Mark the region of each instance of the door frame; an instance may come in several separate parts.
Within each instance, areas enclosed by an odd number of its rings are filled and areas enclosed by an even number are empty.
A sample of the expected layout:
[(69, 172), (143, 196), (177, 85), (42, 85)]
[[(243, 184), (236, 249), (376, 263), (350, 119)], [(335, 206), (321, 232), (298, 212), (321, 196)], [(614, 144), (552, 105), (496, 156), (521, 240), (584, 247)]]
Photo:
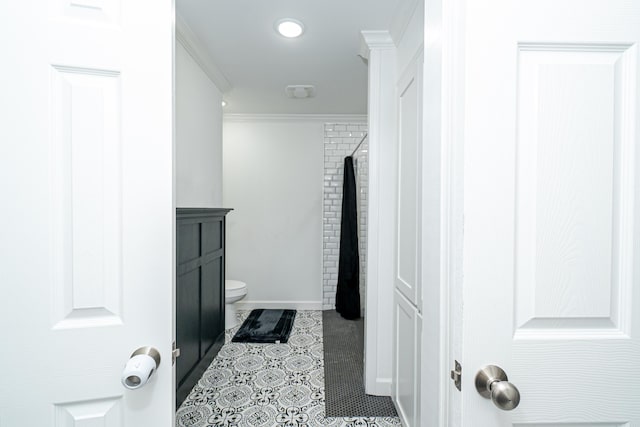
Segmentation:
[[(461, 395), (450, 376), (455, 360), (462, 362), (462, 352), (463, 226), (464, 130), (464, 23), (465, 13), (464, 0), (437, 0), (425, 3), (424, 30), (423, 102), (423, 213), (428, 209), (430, 203), (439, 203), (439, 278), (439, 288), (429, 293), (423, 288), (422, 312), (425, 323), (422, 328), (421, 408), (434, 407), (433, 399), (437, 399), (438, 414), (427, 419), (428, 414), (421, 412), (421, 424), (448, 427), (460, 426), (462, 418)], [(430, 218), (423, 217), (423, 231), (436, 215), (432, 212)], [(423, 286), (430, 281), (434, 284), (434, 273), (429, 280), (423, 271)], [(425, 249), (430, 237), (423, 233), (422, 240)], [(423, 250), (423, 264), (428, 265), (427, 251)], [(439, 326), (430, 329), (428, 322), (439, 321)], [(429, 182), (434, 180), (439, 180), (436, 186)], [(468, 375), (462, 367), (462, 375)], [(432, 350), (437, 342), (437, 351)]]
[[(436, 197), (440, 204), (440, 263), (438, 299), (422, 301), (422, 310), (437, 313), (438, 325), (436, 370), (438, 378), (431, 377), (433, 360), (421, 360), (421, 408), (434, 399), (438, 400), (439, 411), (435, 425), (443, 427), (460, 425), (462, 416), (460, 394), (451, 381), (450, 374), (454, 359), (460, 360), (462, 345), (462, 299), (463, 187), (463, 133), (461, 125), (464, 121), (464, 0), (445, 1), (439, 0), (426, 5), (424, 12), (425, 32), (424, 43), (425, 55), (423, 96), (423, 127), (426, 139), (438, 141), (436, 149), (439, 153), (439, 186), (431, 197)], [(384, 158), (383, 141), (391, 141), (397, 151), (397, 122), (394, 90), (396, 71), (395, 43), (387, 31), (363, 31), (362, 52), (368, 52), (369, 64), (369, 131), (370, 177), (367, 315), (365, 319), (365, 385), (367, 393), (390, 395), (391, 361), (376, 352), (389, 337), (378, 329), (379, 325), (392, 321), (391, 304), (393, 272), (377, 266), (384, 258), (383, 250), (388, 238), (392, 248), (394, 235), (387, 236), (384, 220), (394, 219), (395, 205), (390, 213), (386, 212), (384, 200), (395, 200), (395, 190), (388, 199), (388, 190), (381, 188), (380, 179), (385, 179), (384, 171), (395, 158)], [(429, 354), (428, 347), (433, 348), (434, 337), (422, 336), (422, 354)]]
[[(463, 364), (462, 375), (470, 375), (465, 370), (462, 358), (463, 342), (463, 285), (464, 203), (464, 139), (465, 103), (465, 73), (464, 69), (465, 47), (465, 0), (437, 1), (425, 9), (425, 57), (436, 58), (440, 60), (440, 117), (441, 171), (441, 274), (440, 317), (441, 321), (440, 352), (441, 361), (440, 378), (441, 399), (439, 421), (440, 427), (461, 427), (463, 418), (461, 392), (457, 390), (450, 376), (455, 359)], [(428, 74), (433, 61), (425, 60), (425, 80), (434, 78)], [(428, 110), (425, 106), (425, 128), (429, 127)], [(430, 379), (423, 376), (423, 384)], [(422, 399), (430, 398), (423, 393)]]
[[(434, 131), (430, 136), (440, 138), (440, 184), (438, 198), (440, 202), (440, 274), (439, 300), (435, 301), (423, 301), (423, 311), (432, 310), (439, 313), (439, 326), (438, 347), (439, 355), (437, 380), (428, 376), (429, 369), (421, 369), (421, 404), (435, 396), (425, 392), (425, 385), (436, 382), (439, 403), (438, 426), (461, 426), (461, 399), (449, 376), (454, 359), (460, 360), (462, 352), (462, 299), (463, 187), (464, 137), (462, 127), (464, 120), (464, 31), (465, 9), (464, 0), (443, 1), (437, 0), (427, 4), (424, 10), (425, 34), (424, 41), (425, 55), (424, 76), (426, 81), (436, 75), (439, 80), (436, 85), (424, 86), (425, 101), (431, 98), (434, 88), (439, 88), (439, 108), (424, 108), (423, 127)], [(395, 46), (387, 31), (365, 31), (363, 35), (363, 51), (369, 54), (369, 139), (370, 173), (369, 229), (367, 275), (367, 292), (365, 326), (365, 387), (369, 394), (391, 395), (391, 350), (387, 358), (381, 350), (389, 345), (392, 318), (393, 264), (384, 266), (387, 252), (393, 248), (393, 234), (388, 236), (387, 227), (393, 228), (396, 207), (387, 202), (387, 193), (381, 190), (387, 175), (395, 176), (395, 168), (380, 175), (380, 162), (384, 161), (384, 168), (390, 168), (382, 146), (383, 141), (391, 141), (397, 146), (397, 129), (394, 91), (396, 74)], [(177, 16), (178, 37), (184, 37), (181, 20)], [(422, 348), (434, 342), (423, 335)], [(433, 361), (422, 360), (423, 367)]]
[[(438, 141), (429, 153), (439, 153), (437, 176), (440, 181), (433, 193), (423, 194), (423, 200), (439, 200), (439, 250), (440, 262), (438, 298), (422, 300), (422, 313), (432, 312), (439, 323), (435, 337), (424, 334), (428, 328), (422, 328), (422, 355), (428, 355), (431, 351), (432, 357), (421, 361), (421, 407), (433, 406), (433, 399), (437, 399), (439, 413), (428, 424), (443, 427), (462, 425), (461, 394), (453, 385), (449, 374), (455, 359), (462, 361), (462, 273), (463, 225), (464, 95), (464, 38), (465, 0), (444, 1), (437, 0), (427, 4), (424, 10), (425, 33), (424, 42), (423, 128), (425, 141)], [(384, 353), (377, 353), (388, 336), (377, 328), (382, 324), (392, 321), (391, 304), (393, 272), (379, 267), (379, 260), (395, 259), (383, 257), (384, 246), (389, 238), (392, 248), (394, 235), (388, 236), (384, 220), (394, 219), (395, 212), (387, 213), (384, 200), (391, 200), (379, 182), (386, 177), (384, 169), (397, 159), (392, 154), (391, 159), (383, 157), (383, 141), (391, 141), (397, 151), (397, 122), (394, 90), (396, 77), (395, 45), (388, 32), (363, 32), (362, 51), (369, 53), (369, 99), (370, 177), (367, 315), (365, 319), (365, 387), (368, 394), (390, 394), (391, 360), (384, 360)], [(437, 356), (433, 351), (433, 342), (437, 342)], [(387, 267), (393, 271), (393, 262)], [(410, 0), (409, 5), (418, 3)], [(408, 11), (416, 9), (409, 6)]]

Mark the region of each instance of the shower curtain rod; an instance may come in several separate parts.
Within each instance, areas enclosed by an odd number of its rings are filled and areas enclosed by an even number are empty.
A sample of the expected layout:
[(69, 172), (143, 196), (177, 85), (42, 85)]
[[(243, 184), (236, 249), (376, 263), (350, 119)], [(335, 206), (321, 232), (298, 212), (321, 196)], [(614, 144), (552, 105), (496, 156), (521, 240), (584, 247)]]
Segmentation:
[(365, 133), (364, 137), (361, 140), (356, 147), (351, 155), (352, 158), (354, 156), (360, 146), (364, 141), (367, 138), (368, 134), (369, 133)]

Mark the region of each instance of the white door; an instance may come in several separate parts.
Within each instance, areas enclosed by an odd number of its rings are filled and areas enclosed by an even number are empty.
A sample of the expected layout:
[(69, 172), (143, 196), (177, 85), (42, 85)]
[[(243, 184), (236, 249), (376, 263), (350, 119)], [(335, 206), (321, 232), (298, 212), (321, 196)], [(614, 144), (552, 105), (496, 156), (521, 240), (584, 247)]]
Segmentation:
[[(593, 427), (640, 427), (640, 219), (639, 80), (640, 2), (616, 0), (492, 0), (466, 3), (466, 73), (464, 181), (464, 288), (463, 425), (471, 427), (536, 426)], [(477, 393), (473, 384), (476, 371), (486, 364), (500, 365), (521, 394), (521, 404), (513, 411), (503, 411)]]
[(422, 87), (423, 55), (420, 49), (402, 75), (397, 85), (398, 107), (398, 161), (397, 214), (394, 307), (394, 337), (392, 397), (404, 426), (412, 427), (420, 425), (420, 360), (422, 325), (421, 306), (422, 266), (420, 261), (422, 258), (422, 185), (421, 163), (422, 147)]
[[(0, 99), (1, 144), (0, 169), (2, 204), (0, 250), (2, 300), (0, 312), (2, 383), (0, 387), (0, 426), (5, 427), (40, 426), (70, 427), (171, 426), (174, 418), (172, 344), (173, 223), (172, 84), (173, 4), (171, 0), (32, 0), (0, 2), (3, 90)], [(156, 347), (163, 356), (158, 370), (146, 386), (137, 390), (125, 390), (120, 381), (123, 366), (135, 349), (145, 345)]]

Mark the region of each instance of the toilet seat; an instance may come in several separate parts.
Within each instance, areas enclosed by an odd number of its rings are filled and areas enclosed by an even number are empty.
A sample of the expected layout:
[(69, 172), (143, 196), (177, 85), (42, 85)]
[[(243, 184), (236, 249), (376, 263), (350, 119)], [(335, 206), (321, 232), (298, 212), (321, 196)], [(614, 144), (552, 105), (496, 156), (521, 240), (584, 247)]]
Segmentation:
[(246, 283), (241, 281), (235, 280), (225, 280), (225, 297), (236, 297), (247, 294), (247, 287)]
[(235, 303), (243, 298), (247, 293), (247, 286), (245, 282), (230, 279), (225, 281), (225, 329), (229, 329), (238, 325), (238, 318)]

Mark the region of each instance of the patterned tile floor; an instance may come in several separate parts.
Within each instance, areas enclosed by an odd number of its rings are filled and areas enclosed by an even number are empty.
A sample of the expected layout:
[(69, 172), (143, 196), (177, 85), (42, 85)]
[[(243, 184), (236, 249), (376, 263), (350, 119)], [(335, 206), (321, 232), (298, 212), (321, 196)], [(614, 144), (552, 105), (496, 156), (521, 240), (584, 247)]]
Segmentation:
[[(325, 418), (322, 316), (321, 311), (298, 311), (288, 344), (250, 344), (229, 342), (239, 327), (227, 330), (226, 343), (198, 383), (176, 413), (178, 427), (210, 427), (214, 426), (261, 427), (314, 427), (318, 426), (345, 427), (375, 427), (402, 426), (398, 418)], [(247, 316), (248, 312), (238, 313), (242, 320)]]

